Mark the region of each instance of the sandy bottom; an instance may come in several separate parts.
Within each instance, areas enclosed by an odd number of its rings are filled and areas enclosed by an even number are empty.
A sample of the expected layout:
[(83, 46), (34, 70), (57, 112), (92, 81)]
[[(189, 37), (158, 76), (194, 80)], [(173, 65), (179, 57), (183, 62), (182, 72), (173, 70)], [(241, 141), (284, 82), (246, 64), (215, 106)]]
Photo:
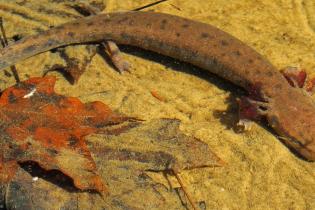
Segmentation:
[[(179, 174), (192, 198), (197, 202), (203, 201), (207, 209), (315, 209), (315, 163), (306, 162), (293, 155), (264, 124), (254, 123), (252, 129), (245, 133), (237, 133), (232, 129), (237, 119), (237, 109), (236, 98), (242, 93), (239, 89), (229, 83), (192, 66), (161, 56), (134, 48), (124, 48), (124, 58), (132, 64), (131, 73), (119, 74), (100, 56), (96, 55), (77, 84), (71, 85), (59, 73), (50, 73), (58, 76), (57, 92), (67, 95), (80, 97), (83, 101), (101, 100), (113, 109), (124, 114), (147, 120), (158, 118), (176, 118), (182, 120), (181, 129), (185, 134), (197, 137), (208, 144), (216, 154), (228, 164), (221, 168), (206, 168), (183, 171)], [(315, 3), (311, 0), (287, 0), (277, 1), (271, 0), (251, 1), (241, 0), (237, 1), (221, 0), (171, 0), (149, 9), (181, 16), (212, 24), (232, 34), (254, 48), (266, 57), (279, 69), (289, 66), (301, 66), (311, 75), (315, 76)], [(24, 36), (76, 18), (77, 13), (69, 11), (63, 4), (52, 3), (48, 0), (34, 1), (8, 1), (0, 0), (0, 14), (4, 19), (8, 38), (18, 34)], [(28, 59), (16, 65), (22, 79), (41, 75), (45, 66), (63, 62), (57, 55), (49, 52)], [(153, 2), (146, 0), (109, 0), (107, 1), (92, 1), (106, 4), (105, 11), (129, 10)], [(0, 88), (4, 89), (14, 83), (14, 79), (0, 72)], [(60, 15), (63, 11), (74, 15), (69, 17)], [(153, 90), (163, 101), (152, 96)], [(160, 177), (154, 177), (158, 181), (163, 182)]]

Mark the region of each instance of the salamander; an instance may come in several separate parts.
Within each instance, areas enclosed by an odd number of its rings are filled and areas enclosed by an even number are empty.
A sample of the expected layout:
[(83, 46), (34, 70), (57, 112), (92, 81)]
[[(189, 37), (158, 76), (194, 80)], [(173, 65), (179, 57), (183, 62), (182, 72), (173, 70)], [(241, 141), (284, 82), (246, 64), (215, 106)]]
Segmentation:
[(180, 17), (167, 14), (152, 12), (121, 12), (115, 13), (101, 14), (72, 21), (32, 36), (26, 37), (0, 50), (0, 70), (32, 56), (59, 47), (72, 44), (100, 42), (106, 40), (114, 41), (115, 43), (135, 46), (159, 53), (189, 63), (213, 73), (243, 88), (249, 92), (255, 92), (256, 96), (250, 102), (258, 107), (265, 116), (269, 124), (281, 137), (286, 144), (307, 160), (315, 161), (315, 106), (311, 97), (303, 89), (291, 86), (284, 76), (266, 59), (252, 48), (233, 36), (211, 25)]

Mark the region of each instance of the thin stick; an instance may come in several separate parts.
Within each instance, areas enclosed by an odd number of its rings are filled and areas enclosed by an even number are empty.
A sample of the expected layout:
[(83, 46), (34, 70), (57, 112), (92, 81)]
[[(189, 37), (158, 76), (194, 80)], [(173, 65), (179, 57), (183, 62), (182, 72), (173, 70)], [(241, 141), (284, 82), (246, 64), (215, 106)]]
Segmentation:
[(8, 41), (7, 40), (5, 31), (3, 25), (3, 19), (4, 18), (0, 17), (0, 25), (2, 36), (3, 36), (4, 46), (7, 46), (8, 45)]
[[(0, 36), (0, 40), (2, 48), (4, 48), (6, 45), (2, 37), (3, 36)], [(1, 17), (0, 16), (0, 18), (1, 18)], [(0, 19), (0, 21), (1, 21), (1, 20)]]
[(159, 0), (159, 1), (149, 4), (146, 5), (132, 10), (130, 11), (139, 11), (144, 9), (158, 4), (169, 0)]
[[(0, 17), (0, 28), (2, 36), (1, 41), (1, 43), (3, 47), (8, 46), (8, 43), (6, 35), (3, 24), (3, 19), (4, 18)], [(21, 82), (20, 81), (20, 79), (18, 75), (16, 67), (13, 64), (11, 67), (10, 65), (11, 72), (12, 72), (17, 83)]]
[(172, 171), (173, 173), (181, 187), (186, 197), (194, 210), (197, 210), (197, 208), (191, 197), (189, 195), (185, 187), (184, 186), (184, 185), (179, 176), (173, 169)]

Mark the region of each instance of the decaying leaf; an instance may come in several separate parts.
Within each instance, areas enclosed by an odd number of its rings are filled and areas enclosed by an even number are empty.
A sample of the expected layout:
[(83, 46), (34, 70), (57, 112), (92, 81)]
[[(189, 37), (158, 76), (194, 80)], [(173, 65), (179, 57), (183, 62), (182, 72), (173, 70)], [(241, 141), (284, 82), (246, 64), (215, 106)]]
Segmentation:
[[(94, 147), (90, 149), (98, 157), (102, 157), (102, 161), (108, 162), (113, 161), (117, 161), (126, 163), (135, 161), (142, 165), (143, 170), (160, 171), (172, 170), (177, 171), (185, 169), (189, 169), (213, 166), (222, 166), (223, 162), (209, 149), (208, 145), (195, 138), (184, 135), (179, 129), (180, 121), (175, 119), (159, 119), (150, 123), (139, 126), (127, 132), (114, 136), (106, 136), (102, 143), (98, 141), (98, 144), (104, 145), (101, 147)], [(89, 139), (93, 139), (92, 135)]]
[(92, 59), (95, 55), (97, 51), (97, 46), (95, 45), (78, 45), (74, 46), (69, 47), (63, 48), (59, 48), (57, 52), (59, 53), (60, 57), (64, 60), (65, 64), (55, 63), (51, 66), (47, 65), (46, 70), (44, 74), (46, 74), (51, 71), (57, 71), (62, 73), (67, 78), (69, 82), (73, 84), (77, 83), (82, 74), (84, 73), (90, 63)]
[[(154, 181), (145, 173), (148, 171), (166, 171), (172, 169), (179, 170), (209, 166), (211, 167), (221, 165), (221, 160), (211, 152), (210, 148), (204, 143), (197, 139), (187, 136), (180, 132), (179, 127), (179, 121), (171, 119), (157, 119), (149, 122), (139, 124), (123, 133), (115, 135), (95, 134), (87, 137), (88, 146), (95, 161), (100, 175), (105, 181), (109, 187), (110, 194), (102, 200), (99, 196), (87, 193), (70, 193), (40, 178), (35, 182), (31, 180), (30, 175), (20, 169), (19, 174), (13, 180), (14, 185), (9, 186), (6, 191), (6, 206), (13, 207), (25, 203), (29, 204), (28, 208), (39, 209), (118, 209), (182, 209), (183, 205), (176, 190), (168, 188), (161, 184)], [(51, 203), (57, 204), (52, 208)]]
[[(59, 95), (54, 92), (55, 77), (45, 77), (43, 78), (33, 78), (9, 88), (2, 93), (0, 100), (0, 185), (7, 183), (13, 178), (20, 163), (31, 161), (38, 163), (40, 167), (46, 170), (57, 170), (73, 179), (73, 184), (78, 188), (82, 190), (95, 190), (102, 193), (106, 192), (106, 188), (102, 180), (98, 174), (97, 168), (85, 143), (84, 137), (89, 134), (99, 132), (110, 132), (117, 133), (121, 132), (130, 125), (117, 126), (130, 119), (113, 113), (106, 105), (100, 102), (94, 102), (85, 104), (76, 98)], [(111, 129), (115, 124), (115, 128)]]

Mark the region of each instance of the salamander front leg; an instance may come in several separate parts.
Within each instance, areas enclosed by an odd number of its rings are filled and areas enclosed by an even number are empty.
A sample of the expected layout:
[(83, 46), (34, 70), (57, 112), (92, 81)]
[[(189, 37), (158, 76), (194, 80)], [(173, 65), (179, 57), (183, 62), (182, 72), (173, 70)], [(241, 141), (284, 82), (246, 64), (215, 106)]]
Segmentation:
[(242, 97), (238, 99), (239, 111), (239, 120), (237, 124), (237, 127), (243, 131), (247, 131), (251, 129), (253, 120), (254, 121), (258, 121), (259, 120), (267, 114), (268, 108), (268, 103), (251, 99), (250, 97)]
[(267, 114), (267, 112), (269, 108), (268, 99), (262, 94), (261, 89), (261, 84), (259, 83), (255, 83), (257, 84), (253, 84), (247, 88), (248, 92), (249, 93), (247, 97), (242, 97), (238, 99), (239, 111), (239, 121), (237, 124), (238, 129), (242, 131), (246, 131), (251, 129), (252, 125), (252, 121), (258, 121)]

